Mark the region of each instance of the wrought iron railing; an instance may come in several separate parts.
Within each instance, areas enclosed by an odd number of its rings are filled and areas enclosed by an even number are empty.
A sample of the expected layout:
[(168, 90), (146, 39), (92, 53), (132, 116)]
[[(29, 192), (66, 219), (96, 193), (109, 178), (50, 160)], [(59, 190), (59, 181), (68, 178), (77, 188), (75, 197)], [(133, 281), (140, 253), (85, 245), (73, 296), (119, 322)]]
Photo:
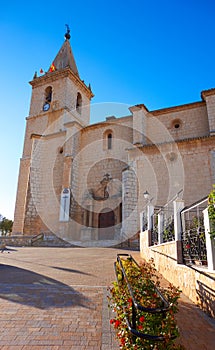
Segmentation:
[(207, 265), (207, 258), (206, 243), (204, 222), (203, 211), (207, 206), (208, 199), (207, 197), (189, 207), (184, 208), (181, 213), (182, 227), (182, 246), (183, 260), (186, 265), (198, 264), (199, 265)]
[[(152, 233), (151, 238), (152, 236), (152, 245), (157, 244), (158, 244), (159, 241), (164, 243), (166, 242), (170, 242), (175, 240), (174, 223), (174, 201), (182, 195), (183, 191), (184, 190), (180, 190), (177, 194), (172, 197), (164, 206), (158, 206), (154, 208), (154, 213), (152, 219), (153, 224)], [(158, 217), (159, 213), (162, 217), (162, 225), (160, 228), (160, 233), (158, 233)]]
[(162, 236), (162, 241), (163, 243), (176, 240), (175, 239), (174, 226), (174, 218), (173, 205), (171, 202), (172, 206), (155, 208), (154, 215), (153, 213), (152, 220), (151, 243), (153, 245), (158, 244), (159, 239), (158, 234), (158, 216), (161, 212), (163, 216), (163, 221), (162, 232), (160, 233)]
[[(144, 307), (144, 306), (137, 302), (136, 297), (135, 299), (135, 294), (130, 284), (125, 270), (122, 263), (121, 258), (122, 256), (128, 258), (139, 268), (138, 264), (133, 258), (130, 254), (117, 254), (117, 264), (115, 261), (114, 266), (118, 285), (122, 284), (118, 279), (118, 274), (117, 267), (120, 268), (123, 281), (125, 281), (127, 289), (130, 295), (132, 302), (132, 314), (130, 319), (124, 307), (125, 320), (129, 330), (133, 335), (134, 337), (138, 337), (149, 340), (156, 341), (165, 341), (166, 337), (163, 335), (157, 335), (147, 334), (139, 331), (136, 326), (137, 322), (137, 311), (139, 310), (147, 313), (154, 314), (160, 314), (164, 317), (166, 316), (166, 312), (170, 309), (170, 304), (155, 285), (151, 282), (155, 291), (156, 295), (161, 299), (161, 307), (153, 308)], [(171, 339), (175, 339), (177, 337), (172, 335)]]
[(174, 241), (175, 240), (174, 223), (174, 218), (173, 207), (171, 208), (172, 210), (170, 211), (169, 209), (166, 214), (164, 209), (164, 217), (163, 234), (163, 240), (164, 244), (166, 242)]

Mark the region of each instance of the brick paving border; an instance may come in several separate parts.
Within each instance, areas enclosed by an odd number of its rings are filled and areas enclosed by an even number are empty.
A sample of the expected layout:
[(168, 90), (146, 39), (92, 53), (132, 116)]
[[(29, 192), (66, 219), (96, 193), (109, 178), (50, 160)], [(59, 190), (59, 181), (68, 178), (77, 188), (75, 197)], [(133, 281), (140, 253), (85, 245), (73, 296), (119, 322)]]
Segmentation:
[(111, 327), (110, 323), (110, 319), (113, 318), (112, 313), (112, 312), (108, 306), (108, 293), (106, 287), (104, 290), (103, 300), (102, 317), (102, 343), (101, 350), (115, 350), (119, 349), (119, 346), (117, 341), (115, 337), (115, 333), (113, 327)]

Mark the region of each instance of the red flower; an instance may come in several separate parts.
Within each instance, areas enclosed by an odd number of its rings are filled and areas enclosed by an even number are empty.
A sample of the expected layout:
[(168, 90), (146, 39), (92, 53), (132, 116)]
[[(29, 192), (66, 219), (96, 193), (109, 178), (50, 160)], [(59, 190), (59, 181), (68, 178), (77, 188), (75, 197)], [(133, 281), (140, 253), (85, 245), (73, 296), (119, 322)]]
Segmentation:
[(114, 327), (117, 328), (118, 328), (121, 323), (119, 320), (115, 320), (115, 324)]
[(128, 307), (131, 307), (132, 305), (132, 298), (129, 298), (128, 301)]
[(143, 326), (142, 325), (138, 325), (138, 329), (142, 330), (143, 328)]
[(186, 249), (190, 249), (191, 248), (190, 244), (187, 244), (186, 247)]
[(124, 339), (126, 338), (121, 338), (120, 341), (122, 345), (125, 345), (126, 340)]
[(145, 317), (143, 316), (142, 315), (139, 319), (139, 320), (142, 324), (145, 320)]
[(110, 319), (110, 324), (111, 324), (115, 323), (115, 319)]

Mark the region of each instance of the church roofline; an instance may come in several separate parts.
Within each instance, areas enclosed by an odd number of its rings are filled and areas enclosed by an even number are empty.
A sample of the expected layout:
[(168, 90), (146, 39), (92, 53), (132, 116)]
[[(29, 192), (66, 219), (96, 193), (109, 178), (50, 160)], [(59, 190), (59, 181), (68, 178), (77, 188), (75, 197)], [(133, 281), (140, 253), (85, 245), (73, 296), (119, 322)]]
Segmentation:
[(205, 106), (205, 101), (197, 101), (199, 102), (194, 102), (181, 105), (164, 108), (156, 110), (149, 111), (147, 107), (143, 104), (139, 104), (131, 107), (129, 108), (131, 112), (134, 112), (142, 109), (154, 116), (171, 113), (181, 111), (188, 109), (197, 108), (201, 106)]
[(181, 105), (169, 107), (161, 109), (150, 111), (151, 114), (155, 116), (156, 115), (166, 114), (174, 112), (182, 111), (188, 109), (197, 108), (201, 106), (205, 106), (205, 101), (197, 101), (199, 102), (194, 102)]
[(111, 120), (105, 120), (97, 123), (91, 124), (83, 128), (82, 131), (85, 131), (91, 129), (100, 127), (104, 127), (112, 125), (114, 125), (114, 126), (120, 123), (120, 122), (125, 120), (126, 119), (131, 119), (134, 117), (131, 115), (127, 116), (125, 116), (116, 118)]
[(201, 97), (204, 101), (207, 96), (215, 95), (215, 88), (210, 88), (212, 89), (204, 90), (201, 92)]

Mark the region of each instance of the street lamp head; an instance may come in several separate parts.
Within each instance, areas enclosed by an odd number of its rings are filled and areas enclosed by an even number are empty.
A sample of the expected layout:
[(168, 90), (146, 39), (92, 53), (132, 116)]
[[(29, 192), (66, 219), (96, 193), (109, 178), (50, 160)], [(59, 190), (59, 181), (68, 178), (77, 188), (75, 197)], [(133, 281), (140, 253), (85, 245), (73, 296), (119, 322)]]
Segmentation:
[(145, 199), (149, 199), (149, 194), (147, 190), (143, 193), (143, 195)]

